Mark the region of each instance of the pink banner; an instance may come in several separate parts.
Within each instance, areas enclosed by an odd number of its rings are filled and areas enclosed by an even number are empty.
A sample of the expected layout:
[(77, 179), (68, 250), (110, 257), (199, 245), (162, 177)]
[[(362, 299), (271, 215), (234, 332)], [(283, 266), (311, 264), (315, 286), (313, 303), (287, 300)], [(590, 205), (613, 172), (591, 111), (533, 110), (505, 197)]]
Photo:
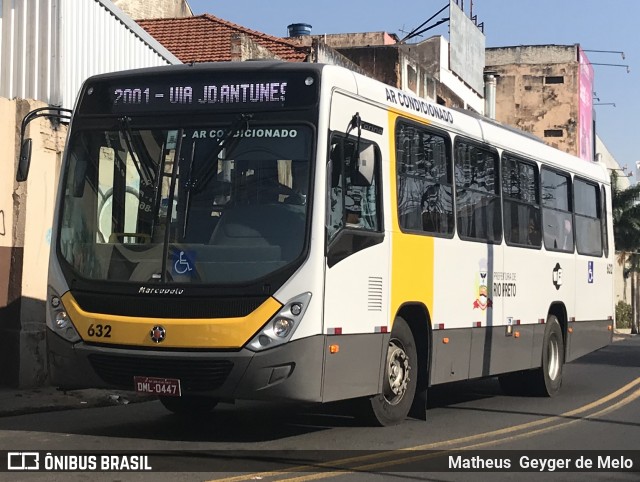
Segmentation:
[(593, 147), (594, 143), (593, 120), (593, 83), (594, 73), (593, 68), (583, 50), (578, 46), (579, 70), (579, 89), (578, 150), (579, 157), (585, 160), (594, 161), (594, 156)]

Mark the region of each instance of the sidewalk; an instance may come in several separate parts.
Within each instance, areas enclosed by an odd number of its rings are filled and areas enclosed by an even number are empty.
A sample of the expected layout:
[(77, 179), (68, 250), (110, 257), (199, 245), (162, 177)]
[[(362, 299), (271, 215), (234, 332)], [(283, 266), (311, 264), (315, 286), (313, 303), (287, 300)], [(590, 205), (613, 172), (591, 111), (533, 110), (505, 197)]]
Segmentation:
[(636, 335), (631, 335), (631, 329), (629, 328), (616, 328), (614, 331), (613, 338), (613, 342), (620, 341)]
[(17, 389), (6, 387), (0, 387), (0, 417), (4, 417), (34, 413), (83, 408), (111, 406), (153, 400), (154, 397), (125, 391), (93, 389), (75, 390), (65, 392), (49, 386), (31, 389)]
[[(131, 392), (116, 390), (88, 389), (81, 390), (61, 391), (53, 387), (48, 386), (31, 389), (17, 389), (5, 387), (0, 387), (0, 417), (12, 416), (33, 413), (86, 408), (101, 407), (149, 401), (155, 398), (150, 395), (142, 395)], [(614, 343), (635, 336), (630, 334), (630, 329), (616, 329), (613, 336)]]

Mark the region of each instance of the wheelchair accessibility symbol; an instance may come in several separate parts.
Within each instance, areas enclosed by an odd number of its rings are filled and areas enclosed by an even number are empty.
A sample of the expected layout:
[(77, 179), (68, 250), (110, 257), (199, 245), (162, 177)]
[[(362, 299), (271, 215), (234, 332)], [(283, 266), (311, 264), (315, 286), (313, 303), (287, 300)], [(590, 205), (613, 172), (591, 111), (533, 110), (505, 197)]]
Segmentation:
[(176, 274), (182, 275), (189, 274), (193, 269), (191, 264), (193, 257), (192, 253), (187, 253), (184, 251), (179, 251), (174, 254), (175, 261), (173, 267)]

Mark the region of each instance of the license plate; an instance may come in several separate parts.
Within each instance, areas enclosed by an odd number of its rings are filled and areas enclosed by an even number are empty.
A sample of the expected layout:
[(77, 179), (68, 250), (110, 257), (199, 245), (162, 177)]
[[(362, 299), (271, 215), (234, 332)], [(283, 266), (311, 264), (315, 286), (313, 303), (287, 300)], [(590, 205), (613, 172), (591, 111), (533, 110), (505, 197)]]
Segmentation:
[(142, 393), (153, 394), (163, 396), (172, 396), (177, 397), (181, 396), (180, 379), (161, 378), (153, 377), (135, 376), (134, 378), (135, 392)]

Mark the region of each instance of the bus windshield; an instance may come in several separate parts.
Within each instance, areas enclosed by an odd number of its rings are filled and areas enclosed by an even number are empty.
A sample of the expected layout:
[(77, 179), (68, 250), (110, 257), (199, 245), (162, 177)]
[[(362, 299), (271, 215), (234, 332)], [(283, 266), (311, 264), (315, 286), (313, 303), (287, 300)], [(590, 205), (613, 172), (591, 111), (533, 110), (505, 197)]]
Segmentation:
[(140, 128), (129, 125), (130, 119), (124, 117), (107, 129), (78, 129), (71, 137), (68, 147), (61, 216), (60, 255), (75, 273), (84, 279), (133, 282), (222, 284), (251, 282), (268, 275), (299, 258), (303, 252), (307, 218), (312, 129), (302, 124), (270, 124), (251, 122), (246, 114), (226, 124), (197, 127)]

